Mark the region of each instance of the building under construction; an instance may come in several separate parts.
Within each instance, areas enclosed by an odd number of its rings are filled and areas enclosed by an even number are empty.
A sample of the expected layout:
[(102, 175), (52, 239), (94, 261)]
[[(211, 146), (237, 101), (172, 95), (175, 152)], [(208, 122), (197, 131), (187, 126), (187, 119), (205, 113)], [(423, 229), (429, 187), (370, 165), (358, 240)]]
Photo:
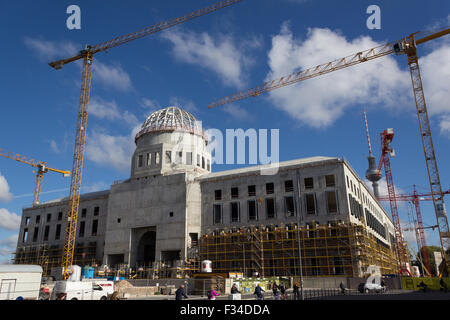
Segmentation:
[[(329, 276), (333, 275), (362, 276), (369, 265), (378, 265), (384, 274), (397, 273), (393, 223), (388, 214), (345, 159), (330, 157), (314, 157), (281, 162), (274, 166), (255, 166), (212, 173), (211, 167), (212, 159), (207, 137), (200, 124), (193, 115), (177, 107), (169, 107), (152, 113), (144, 123), (135, 138), (136, 150), (132, 157), (130, 178), (113, 184), (109, 190), (81, 195), (77, 224), (74, 263), (80, 265), (124, 266), (128, 269), (152, 271), (152, 276), (178, 276), (197, 271), (201, 260), (212, 260), (214, 272), (244, 272), (248, 277), (256, 273), (262, 276), (282, 276), (299, 275), (301, 263), (303, 275)], [(39, 263), (49, 273), (52, 267), (60, 266), (67, 218), (68, 198), (36, 204), (23, 210), (15, 259), (15, 263)], [(233, 141), (246, 144), (246, 136), (236, 132)]]
[[(226, 272), (233, 270), (242, 272), (247, 276), (259, 276), (263, 277), (278, 276), (284, 276), (299, 277), (301, 265), (302, 276), (334, 276), (361, 277), (366, 273), (368, 266), (374, 265), (379, 267), (382, 274), (397, 274), (398, 268), (395, 251), (375, 238), (361, 225), (340, 223), (322, 226), (315, 224), (311, 226), (298, 228), (296, 224), (272, 228), (263, 226), (226, 230), (202, 236), (200, 243), (200, 256), (202, 260), (212, 260), (213, 269), (217, 272)], [(298, 259), (301, 251), (301, 260)]]

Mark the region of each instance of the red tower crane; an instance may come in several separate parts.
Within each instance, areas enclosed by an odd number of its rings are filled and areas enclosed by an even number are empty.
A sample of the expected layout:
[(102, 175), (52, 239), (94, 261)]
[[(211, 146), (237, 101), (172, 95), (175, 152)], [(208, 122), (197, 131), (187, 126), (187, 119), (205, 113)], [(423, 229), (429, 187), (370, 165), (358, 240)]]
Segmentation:
[[(429, 262), (428, 256), (425, 251), (426, 243), (423, 224), (422, 216), (420, 206), (420, 201), (432, 201), (433, 199), (431, 193), (419, 194), (418, 193), (414, 184), (412, 194), (396, 194), (396, 201), (401, 201), (410, 202), (414, 204), (416, 211), (417, 223), (417, 227), (419, 242), (422, 248), (417, 248), (422, 251), (422, 253), (424, 264), (429, 274), (431, 274), (431, 270)], [(382, 195), (376, 198), (380, 201), (389, 201), (389, 195)], [(443, 191), (443, 194), (450, 194), (450, 190), (445, 190), (447, 191)], [(410, 230), (408, 229), (402, 229), (405, 230)]]

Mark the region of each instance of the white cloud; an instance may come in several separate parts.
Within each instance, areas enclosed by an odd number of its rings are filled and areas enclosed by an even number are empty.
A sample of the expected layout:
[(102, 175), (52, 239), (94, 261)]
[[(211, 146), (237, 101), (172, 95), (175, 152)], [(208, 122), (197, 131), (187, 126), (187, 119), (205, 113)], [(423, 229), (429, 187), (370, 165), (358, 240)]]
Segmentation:
[(6, 209), (4, 208), (0, 208), (0, 228), (3, 228), (9, 230), (15, 230), (19, 229), (20, 224), (21, 220), (21, 217), (14, 213), (10, 212)]
[(93, 64), (93, 76), (96, 81), (100, 81), (103, 85), (111, 87), (120, 91), (124, 92), (128, 91), (132, 89), (132, 85), (131, 80), (127, 72), (124, 71), (120, 64), (116, 64), (115, 66), (105, 64), (97, 60)]
[(10, 188), (8, 183), (5, 177), (0, 173), (0, 202), (6, 202), (10, 201), (13, 197), (12, 193), (10, 192)]
[(173, 44), (173, 53), (176, 59), (180, 61), (199, 66), (211, 70), (219, 76), (225, 85), (230, 86), (241, 87), (245, 82), (246, 77), (243, 71), (254, 62), (249, 55), (245, 54), (246, 50), (258, 47), (260, 39), (254, 38), (246, 42), (242, 42), (245, 47), (235, 45), (234, 39), (230, 36), (223, 36), (213, 37), (206, 32), (201, 33), (176, 31), (162, 33), (161, 37), (169, 41)]
[(101, 191), (109, 189), (109, 187), (105, 182), (101, 181), (88, 186), (84, 186), (82, 187), (84, 192), (94, 192)]
[(133, 126), (137, 125), (139, 122), (137, 118), (127, 110), (121, 112), (117, 104), (114, 100), (110, 101), (106, 101), (99, 97), (93, 97), (89, 105), (89, 109), (90, 115), (94, 116), (100, 119), (115, 120), (122, 120), (126, 123)]
[(249, 114), (246, 110), (242, 108), (238, 105), (234, 104), (226, 104), (228, 105), (224, 105), (222, 110), (230, 115), (234, 118), (239, 120), (241, 119), (245, 119), (249, 120), (250, 119), (250, 115)]
[(57, 42), (55, 41), (50, 41), (43, 39), (39, 39), (28, 37), (24, 37), (24, 44), (38, 54), (39, 58), (48, 62), (50, 62), (50, 60), (54, 60), (64, 58), (78, 54), (78, 45), (72, 42), (66, 41)]
[(93, 162), (102, 166), (112, 167), (118, 171), (124, 173), (129, 172), (130, 168), (132, 155), (135, 149), (134, 140), (135, 135), (140, 129), (140, 125), (134, 128), (130, 136), (115, 136), (99, 131), (94, 131), (88, 136), (86, 148), (86, 157)]
[(60, 152), (60, 150), (56, 142), (57, 141), (51, 140), (50, 141), (50, 147), (53, 152), (58, 153)]
[[(325, 127), (330, 125), (338, 118), (347, 112), (353, 104), (364, 105), (382, 104), (386, 107), (393, 108), (411, 101), (412, 93), (409, 72), (401, 70), (393, 57), (389, 56), (348, 68), (282, 88), (270, 92), (269, 98), (276, 107), (284, 110), (301, 122), (312, 127)], [(265, 80), (270, 81), (292, 73), (293, 70), (302, 70), (364, 50), (381, 45), (368, 37), (364, 36), (349, 40), (340, 34), (329, 29), (314, 28), (309, 30), (306, 39), (302, 41), (295, 39), (289, 27), (288, 23), (284, 23), (279, 34), (272, 38), (272, 47), (268, 55), (270, 70)]]
[(18, 235), (19, 234), (15, 234), (8, 237), (9, 238), (1, 239), (0, 242), (0, 264), (12, 263), (11, 262), (12, 257), (13, 259), (12, 252), (14, 252), (15, 251), (17, 243)]

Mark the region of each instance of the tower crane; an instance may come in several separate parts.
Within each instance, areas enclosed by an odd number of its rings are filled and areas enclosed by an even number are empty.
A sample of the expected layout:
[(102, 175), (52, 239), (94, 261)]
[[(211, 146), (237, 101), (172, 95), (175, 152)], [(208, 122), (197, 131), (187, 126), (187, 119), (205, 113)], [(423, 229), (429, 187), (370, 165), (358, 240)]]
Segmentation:
[(288, 75), (272, 81), (266, 82), (261, 86), (246, 90), (220, 99), (209, 104), (208, 108), (211, 108), (241, 100), (250, 97), (256, 97), (264, 93), (305, 80), (336, 71), (391, 54), (401, 55), (405, 54), (407, 56), (418, 118), (421, 137), (424, 153), (431, 193), (435, 210), (435, 214), (438, 226), (442, 256), (447, 269), (450, 271), (450, 266), (447, 262), (446, 250), (450, 249), (450, 233), (443, 195), (433, 143), (428, 115), (419, 67), (417, 52), (417, 46), (427, 42), (446, 35), (450, 33), (450, 27), (446, 27), (435, 31), (427, 32), (416, 32), (400, 40), (363, 51), (304, 70), (294, 72)]
[(0, 156), (7, 158), (26, 164), (30, 165), (36, 169), (36, 179), (33, 198), (33, 206), (38, 205), (40, 201), (40, 197), (43, 183), (44, 174), (50, 172), (48, 171), (59, 173), (66, 177), (70, 176), (71, 172), (69, 171), (62, 170), (51, 168), (47, 166), (47, 162), (39, 161), (19, 154), (6, 151), (0, 148)]
[(65, 238), (62, 261), (62, 266), (64, 270), (64, 279), (70, 277), (68, 267), (72, 264), (74, 251), (81, 185), (87, 122), (91, 83), (91, 78), (93, 63), (93, 59), (95, 54), (124, 44), (129, 42), (164, 30), (185, 22), (216, 11), (242, 1), (243, 0), (226, 0), (174, 19), (168, 20), (137, 31), (113, 39), (93, 46), (88, 45), (76, 55), (68, 58), (49, 63), (49, 65), (55, 69), (60, 69), (67, 64), (79, 60), (83, 60), (83, 65), (77, 123), (73, 162), (72, 176), (68, 204), (67, 225), (66, 223)]
[[(420, 201), (433, 201), (431, 193), (418, 194), (415, 185), (413, 187), (413, 194), (396, 194), (396, 201), (401, 201), (410, 202), (414, 204), (416, 210), (417, 224), (417, 234), (420, 245), (423, 248), (427, 247), (424, 231), (427, 227), (423, 227), (423, 223), (421, 211), (420, 206)], [(431, 271), (428, 256), (424, 254), (424, 263), (428, 271)], [(389, 195), (382, 195), (376, 198), (380, 201), (389, 201)], [(443, 194), (449, 194), (450, 190), (445, 190), (447, 191), (443, 191)], [(402, 229), (405, 231), (410, 231), (410, 229)], [(438, 226), (432, 226), (433, 230)]]

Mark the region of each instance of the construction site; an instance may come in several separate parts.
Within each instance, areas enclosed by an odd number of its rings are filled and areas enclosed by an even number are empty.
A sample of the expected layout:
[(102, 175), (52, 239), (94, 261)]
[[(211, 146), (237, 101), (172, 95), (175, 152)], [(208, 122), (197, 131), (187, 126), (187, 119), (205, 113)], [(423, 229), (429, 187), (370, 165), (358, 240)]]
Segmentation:
[[(217, 172), (213, 172), (213, 156), (208, 146), (210, 142), (198, 119), (180, 105), (171, 105), (151, 112), (134, 137), (135, 149), (130, 161), (130, 178), (114, 182), (107, 190), (82, 194), (81, 189), (89, 102), (94, 55), (238, 3), (243, 0), (227, 0), (205, 8), (81, 50), (77, 55), (49, 63), (56, 71), (75, 61), (81, 61), (83, 65), (72, 171), (50, 168), (47, 163), (0, 149), (0, 156), (31, 166), (37, 171), (32, 206), (23, 208), (17, 245), (13, 260), (14, 264), (42, 266), (43, 276), (61, 280), (69, 279), (73, 265), (93, 269), (93, 276), (116, 280), (154, 280), (170, 282), (175, 279), (208, 279), (208, 285), (227, 279), (289, 279), (287, 285), (317, 278), (332, 279), (364, 279), (373, 275), (375, 266), (379, 276), (395, 280), (399, 289), (408, 285), (418, 291), (417, 283), (401, 282), (403, 278), (433, 278), (428, 255), (423, 253), (427, 245), (419, 201), (431, 201), (434, 208), (441, 258), (435, 279), (448, 278), (450, 235), (444, 198), (450, 192), (443, 189), (440, 181), (420, 73), (417, 46), (450, 33), (450, 28), (412, 34), (400, 40), (360, 52), (300, 71), (218, 100), (208, 105), (209, 109), (262, 95), (270, 91), (321, 76), (389, 55), (395, 54), (408, 61), (416, 107), (431, 192), (406, 194), (396, 193), (390, 160), (396, 154), (393, 150), (394, 129), (389, 128), (380, 133), (381, 148), (378, 162), (372, 149), (366, 111), (362, 113), (368, 145), (368, 168), (363, 177), (359, 176), (346, 159), (341, 157), (314, 156), (279, 162), (277, 174), (261, 175), (264, 166), (254, 166)], [(72, 177), (68, 197), (46, 201), (40, 201), (44, 175), (50, 172)], [(397, 201), (408, 201), (415, 204), (414, 229), (418, 249), (416, 254), (404, 237), (405, 227), (401, 226)], [(381, 194), (379, 184), (383, 176), (386, 180), (388, 194)], [(372, 184), (372, 188), (366, 185), (365, 179)], [(225, 290), (225, 281), (220, 286)]]

